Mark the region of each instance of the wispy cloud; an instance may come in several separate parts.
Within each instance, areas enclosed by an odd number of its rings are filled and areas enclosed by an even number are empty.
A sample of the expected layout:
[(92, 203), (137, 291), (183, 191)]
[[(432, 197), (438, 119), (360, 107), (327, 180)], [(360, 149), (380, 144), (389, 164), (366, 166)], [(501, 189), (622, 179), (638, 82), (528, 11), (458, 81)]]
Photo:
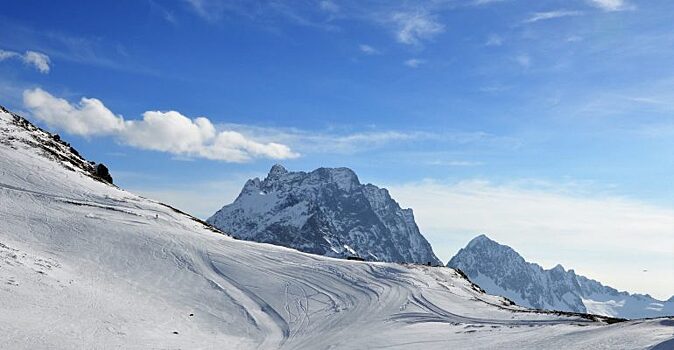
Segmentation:
[(111, 136), (116, 138), (120, 143), (142, 149), (165, 152), (180, 156), (194, 157), (231, 162), (244, 162), (256, 158), (288, 159), (300, 156), (285, 145), (273, 142), (261, 143), (233, 130), (217, 130), (208, 118), (200, 117), (191, 119), (175, 111), (146, 111), (141, 120), (127, 120), (109, 110), (100, 100), (93, 98), (82, 98), (79, 103), (71, 103), (64, 99), (58, 98), (41, 89), (24, 90), (24, 104), (34, 117), (53, 127), (71, 134), (88, 137), (95, 136)]
[(85, 37), (59, 31), (39, 30), (11, 20), (4, 19), (4, 26), (0, 26), (0, 34), (11, 35), (15, 45), (28, 48), (35, 52), (47, 56), (43, 57), (34, 55), (30, 57), (32, 65), (39, 64), (43, 71), (47, 66), (51, 67), (51, 60), (57, 60), (106, 68), (127, 72), (156, 75), (156, 71), (140, 65), (133, 60), (133, 55), (129, 55), (122, 43), (107, 41), (100, 37)]
[(509, 85), (497, 84), (491, 84), (493, 85), (489, 85), (479, 88), (479, 91), (487, 93), (498, 93), (506, 91), (511, 90), (513, 87)]
[(518, 55), (514, 58), (517, 63), (524, 68), (527, 68), (531, 66), (531, 57), (527, 54), (521, 54), (519, 55)]
[(332, 1), (320, 1), (317, 6), (301, 7), (291, 3), (276, 1), (248, 1), (234, 0), (230, 1), (212, 0), (184, 0), (194, 13), (208, 22), (217, 23), (227, 14), (233, 14), (237, 16), (262, 23), (266, 29), (276, 26), (277, 22), (284, 22), (300, 26), (316, 28), (329, 31), (337, 30), (337, 27), (330, 22), (341, 13), (340, 6)]
[(478, 161), (455, 160), (433, 160), (428, 162), (425, 164), (437, 166), (462, 167), (470, 167), (483, 165), (485, 163)]
[(625, 0), (588, 0), (590, 4), (603, 10), (608, 11), (619, 11), (631, 9), (634, 7)]
[(583, 37), (575, 35), (572, 35), (566, 38), (567, 43), (568, 42), (571, 43), (580, 42), (584, 40)]
[(219, 20), (222, 16), (225, 9), (227, 9), (226, 2), (222, 1), (206, 0), (185, 0), (191, 7), (196, 14), (202, 18), (206, 20), (211, 22)]
[(365, 151), (395, 143), (401, 143), (435, 139), (441, 136), (432, 133), (417, 131), (398, 131), (392, 130), (362, 131), (347, 133), (321, 132), (287, 128), (271, 128), (253, 127), (242, 125), (228, 125), (228, 127), (261, 140), (267, 140), (275, 138), (282, 142), (290, 145), (304, 153), (326, 153), (351, 154)]
[(396, 28), (396, 38), (401, 43), (411, 45), (420, 45), (423, 40), (430, 39), (444, 31), (444, 25), (439, 22), (434, 16), (422, 11), (415, 11), (411, 12), (399, 12), (392, 14), (391, 19)]
[(541, 21), (559, 18), (577, 16), (583, 15), (583, 12), (579, 11), (559, 10), (554, 11), (544, 12), (538, 12), (531, 15), (528, 19), (524, 20), (524, 23), (533, 23)]
[(412, 58), (405, 61), (404, 62), (405, 65), (412, 68), (418, 68), (418, 67), (426, 62), (425, 60), (416, 58)]
[(360, 44), (359, 47), (360, 51), (368, 55), (372, 55), (379, 54), (380, 52), (380, 51), (369, 45), (365, 44)]
[(238, 0), (229, 1), (211, 0), (184, 0), (191, 10), (200, 17), (210, 22), (218, 22), (227, 13), (263, 23), (267, 28), (277, 22), (284, 22), (309, 27), (313, 27), (331, 31), (339, 30), (340, 20), (356, 21), (378, 26), (392, 32), (396, 41), (406, 45), (421, 46), (423, 42), (427, 41), (444, 32), (445, 27), (440, 18), (441, 13), (458, 5), (451, 2), (428, 0), (411, 3), (404, 2), (390, 3), (366, 3), (355, 1), (339, 1), (325, 0), (316, 2), (313, 6), (304, 6), (300, 4), (268, 0), (249, 2)]
[(177, 24), (178, 21), (174, 13), (155, 1), (153, 0), (149, 0), (150, 10), (162, 18), (166, 21), (172, 24)]
[(515, 148), (519, 146), (519, 140), (478, 131), (454, 131), (434, 132), (414, 130), (378, 130), (338, 131), (330, 130), (324, 131), (306, 130), (293, 128), (264, 127), (236, 124), (223, 124), (223, 128), (236, 131), (262, 142), (268, 142), (272, 140), (289, 145), (303, 154), (353, 154), (361, 152), (369, 152), (378, 148), (409, 143), (419, 144), (428, 142), (428, 143), (452, 145), (484, 144), (496, 147)]
[(496, 34), (490, 34), (487, 39), (485, 43), (486, 46), (501, 46), (503, 43), (503, 39), (500, 35)]
[(337, 13), (340, 11), (340, 7), (333, 1), (328, 0), (324, 0), (319, 2), (319, 6), (321, 10), (331, 13)]
[(501, 2), (508, 1), (506, 0), (473, 0), (472, 4), (475, 5), (484, 5)]
[(23, 54), (18, 53), (18, 52), (2, 50), (0, 48), (0, 62), (9, 59), (18, 59), (22, 61), (26, 64), (31, 66), (38, 70), (39, 72), (44, 74), (49, 73), (50, 69), (50, 58), (45, 54), (40, 52), (32, 51), (27, 51)]

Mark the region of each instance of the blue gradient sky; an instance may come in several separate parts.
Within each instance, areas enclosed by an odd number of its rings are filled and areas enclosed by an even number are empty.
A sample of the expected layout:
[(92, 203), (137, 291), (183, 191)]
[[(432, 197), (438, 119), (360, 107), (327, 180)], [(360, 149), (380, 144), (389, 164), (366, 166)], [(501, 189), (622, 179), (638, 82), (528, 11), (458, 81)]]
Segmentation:
[[(321, 166), (348, 166), (355, 170), (363, 181), (389, 187), (401, 205), (414, 207), (421, 228), (444, 261), (473, 236), (484, 232), (545, 266), (563, 265), (621, 288), (667, 297), (674, 293), (674, 59), (674, 3), (670, 1), (607, 0), (547, 1), (500, 0), (360, 1), (66, 1), (52, 2), (25, 0), (3, 3), (0, 18), (0, 104), (23, 113), (42, 126), (61, 133), (87, 157), (109, 164), (117, 184), (173, 203), (204, 218), (233, 199), (247, 177), (262, 176), (277, 161), (294, 170), (309, 170)], [(130, 142), (125, 132), (74, 133), (53, 109), (55, 104), (32, 106), (25, 103), (23, 93), (37, 88), (77, 110), (81, 97), (97, 98), (110, 112), (127, 120), (141, 120), (145, 111), (176, 111), (189, 118), (207, 117), (218, 131), (231, 131), (261, 145), (275, 143), (287, 146), (286, 156), (247, 153), (250, 159), (206, 159), (202, 151), (151, 150), (149, 145)], [(49, 72), (41, 71), (23, 55), (28, 50), (48, 55)], [(531, 218), (532, 203), (540, 202), (547, 215)], [(584, 253), (593, 246), (593, 263)], [(53, 113), (49, 122), (38, 113)], [(626, 262), (626, 254), (637, 254)]]

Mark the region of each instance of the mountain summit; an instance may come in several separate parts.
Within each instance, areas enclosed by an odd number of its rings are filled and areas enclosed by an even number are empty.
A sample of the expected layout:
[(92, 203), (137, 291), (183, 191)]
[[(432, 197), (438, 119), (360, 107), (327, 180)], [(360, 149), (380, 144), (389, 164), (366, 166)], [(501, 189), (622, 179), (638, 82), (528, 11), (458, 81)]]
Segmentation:
[(210, 224), (244, 239), (275, 244), (294, 248), (305, 252), (336, 257), (358, 256), (367, 260), (395, 262), (441, 264), (429, 244), (419, 231), (411, 209), (402, 209), (386, 190), (370, 184), (361, 184), (356, 174), (349, 168), (320, 168), (310, 172), (290, 172), (278, 164), (273, 166), (264, 180), (257, 178), (248, 180), (236, 200), (231, 204), (225, 206), (207, 220)]
[(566, 270), (559, 264), (551, 269), (547, 270), (536, 264), (528, 262), (511, 247), (499, 244), (483, 234), (474, 238), (449, 261), (447, 266), (460, 269), (473, 281), (489, 293), (507, 297), (520, 305), (534, 308), (597, 314), (607, 316), (625, 318), (638, 318), (674, 315), (674, 302), (657, 300), (647, 295), (631, 294), (603, 285), (599, 282), (576, 274), (574, 270)]

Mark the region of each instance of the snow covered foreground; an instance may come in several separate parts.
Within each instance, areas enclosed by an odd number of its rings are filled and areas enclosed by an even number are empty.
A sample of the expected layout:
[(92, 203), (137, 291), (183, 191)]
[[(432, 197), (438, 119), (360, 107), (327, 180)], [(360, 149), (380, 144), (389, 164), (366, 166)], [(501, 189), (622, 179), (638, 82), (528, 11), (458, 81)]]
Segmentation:
[(71, 162), (72, 156), (64, 145), (45, 145), (48, 134), (14, 125), (11, 114), (0, 112), (0, 317), (1, 348), (12, 349), (178, 349), (279, 349), (451, 348), (474, 349), (674, 349), (674, 319), (658, 319), (607, 324), (580, 317), (531, 312), (515, 306), (507, 306), (503, 299), (483, 294), (450, 268), (345, 261), (301, 253), (287, 248), (235, 240), (213, 230), (189, 216), (97, 180)]

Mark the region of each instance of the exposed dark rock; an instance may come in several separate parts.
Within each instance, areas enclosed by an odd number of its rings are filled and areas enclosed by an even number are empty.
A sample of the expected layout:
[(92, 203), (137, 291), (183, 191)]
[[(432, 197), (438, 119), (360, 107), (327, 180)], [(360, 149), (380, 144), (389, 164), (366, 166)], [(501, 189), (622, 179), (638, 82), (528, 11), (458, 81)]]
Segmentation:
[(95, 175), (111, 184), (113, 183), (113, 179), (109, 172), (108, 168), (103, 164), (101, 163), (95, 166)]

